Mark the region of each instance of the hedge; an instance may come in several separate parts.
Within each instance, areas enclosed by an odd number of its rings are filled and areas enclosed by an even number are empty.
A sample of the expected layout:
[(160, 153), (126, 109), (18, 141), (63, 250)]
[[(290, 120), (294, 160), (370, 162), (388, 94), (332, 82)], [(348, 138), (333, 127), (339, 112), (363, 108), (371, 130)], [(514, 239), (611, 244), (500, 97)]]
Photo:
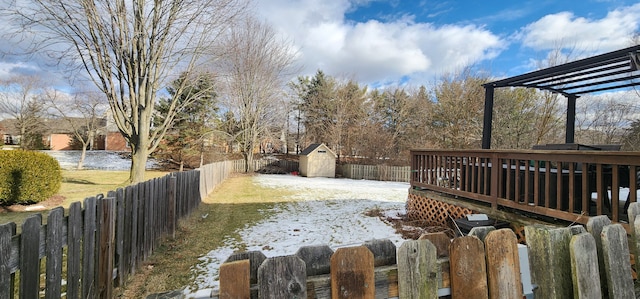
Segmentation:
[(56, 159), (45, 153), (31, 151), (13, 150), (0, 150), (0, 205), (23, 204), (35, 203), (46, 200), (57, 193), (61, 187), (62, 177), (60, 166)]

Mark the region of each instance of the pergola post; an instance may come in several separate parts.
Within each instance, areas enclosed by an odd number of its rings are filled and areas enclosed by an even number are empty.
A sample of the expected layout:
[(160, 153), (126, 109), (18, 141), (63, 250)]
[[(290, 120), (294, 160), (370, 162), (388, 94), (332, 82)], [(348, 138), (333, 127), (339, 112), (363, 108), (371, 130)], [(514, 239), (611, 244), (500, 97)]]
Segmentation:
[(575, 95), (567, 95), (567, 101), (566, 124), (566, 134), (565, 143), (569, 144), (570, 143), (574, 143), (575, 129), (576, 102), (577, 96)]
[(492, 126), (493, 105), (494, 99), (494, 86), (489, 84), (490, 85), (484, 85), (485, 91), (484, 115), (483, 124), (482, 149), (490, 149), (491, 144)]

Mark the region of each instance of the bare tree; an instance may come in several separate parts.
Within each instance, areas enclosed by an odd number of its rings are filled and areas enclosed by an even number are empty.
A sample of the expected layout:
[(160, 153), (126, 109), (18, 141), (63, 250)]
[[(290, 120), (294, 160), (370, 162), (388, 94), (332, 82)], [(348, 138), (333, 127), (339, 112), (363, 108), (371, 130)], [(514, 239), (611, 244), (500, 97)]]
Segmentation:
[(613, 144), (622, 143), (627, 130), (638, 111), (637, 105), (630, 101), (624, 101), (611, 94), (596, 97), (592, 96), (581, 98), (579, 109), (576, 115), (576, 124), (577, 141), (589, 144)]
[(279, 101), (284, 95), (285, 77), (289, 75), (288, 70), (293, 61), (293, 52), (289, 44), (285, 41), (278, 39), (273, 28), (252, 18), (248, 18), (243, 22), (230, 30), (228, 35), (224, 38), (223, 48), (227, 51), (225, 56), (220, 62), (221, 72), (224, 76), (223, 80), (226, 90), (226, 94), (222, 100), (234, 114), (238, 122), (239, 136), (238, 140), (246, 165), (245, 171), (253, 171), (254, 151), (261, 138), (271, 124), (277, 126), (283, 122), (286, 115), (280, 115), (287, 111), (278, 105)]
[[(105, 95), (118, 128), (129, 143), (132, 151), (131, 182), (143, 181), (147, 156), (156, 149), (173, 120), (176, 112), (191, 104), (190, 100), (179, 102), (177, 98), (190, 81), (197, 80), (198, 75), (196, 67), (206, 62), (209, 48), (216, 42), (218, 36), (246, 7), (245, 0), (212, 0), (190, 1), (175, 0), (159, 1), (141, 0), (137, 1), (115, 0), (32, 0), (28, 1), (14, 1), (4, 8), (19, 28), (17, 34), (23, 34), (22, 38), (30, 42), (28, 52), (33, 53), (37, 52), (55, 58), (61, 66), (79, 67), (85, 70), (89, 77)], [(151, 125), (158, 93), (181, 73), (185, 75), (184, 85), (177, 87), (163, 123), (155, 127)]]
[(435, 97), (438, 102), (434, 106), (430, 116), (433, 139), (436, 144), (443, 148), (463, 149), (479, 147), (482, 133), (482, 119), (483, 113), (484, 91), (481, 85), (489, 80), (482, 74), (473, 72), (472, 68), (466, 68), (456, 73), (450, 74), (444, 74), (435, 90)]
[(83, 165), (86, 155), (86, 149), (93, 149), (93, 144), (99, 129), (106, 127), (106, 121), (105, 117), (108, 107), (105, 99), (100, 93), (94, 92), (77, 93), (69, 97), (55, 90), (49, 90), (44, 98), (48, 107), (51, 108), (53, 116), (58, 118), (69, 126), (76, 141), (80, 142), (81, 146), (81, 154), (77, 164), (77, 170), (83, 169)]
[(15, 120), (15, 129), (20, 133), (20, 149), (40, 149), (43, 147), (42, 140), (42, 131), (44, 126), (42, 122), (42, 118), (45, 112), (41, 99), (43, 92), (42, 82), (37, 77), (29, 76), (16, 76), (0, 82), (0, 88), (2, 91), (0, 94), (0, 116), (4, 115)]

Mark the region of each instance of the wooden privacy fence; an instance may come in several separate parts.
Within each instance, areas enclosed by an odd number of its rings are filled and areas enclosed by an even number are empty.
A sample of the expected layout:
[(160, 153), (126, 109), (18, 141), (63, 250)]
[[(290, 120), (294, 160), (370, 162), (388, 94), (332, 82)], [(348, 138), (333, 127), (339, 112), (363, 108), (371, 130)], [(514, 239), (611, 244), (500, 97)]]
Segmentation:
[(591, 218), (586, 230), (583, 226), (564, 227), (538, 226), (526, 226), (528, 246), (518, 244), (516, 236), (510, 229), (496, 230), (492, 227), (475, 227), (468, 235), (451, 240), (443, 233), (425, 234), (418, 240), (405, 241), (398, 249), (390, 240), (375, 240), (366, 242), (360, 246), (338, 248), (335, 252), (326, 245), (301, 247), (294, 255), (268, 258), (260, 251), (234, 253), (219, 267), (220, 288), (212, 293), (213, 298), (433, 298), (445, 296), (453, 298), (521, 298), (525, 297), (550, 298), (635, 298), (627, 235), (620, 224), (612, 224), (605, 215)]
[[(66, 215), (62, 207), (55, 208), (48, 213), (47, 223), (42, 225), (42, 214), (36, 214), (27, 218), (22, 225), (20, 234), (16, 234), (16, 223), (0, 224), (0, 298), (39, 298), (44, 293), (45, 298), (99, 298), (112, 298), (113, 288), (126, 282), (160, 244), (163, 236), (175, 237), (176, 221), (190, 214), (201, 202), (200, 185), (210, 186), (227, 174), (229, 163), (219, 162), (199, 170), (175, 173), (134, 185), (108, 192), (107, 196), (99, 195), (71, 204)], [(44, 283), (40, 282), (44, 272)]]
[[(257, 159), (253, 161), (254, 171), (261, 171), (269, 173), (272, 168), (278, 168), (286, 172), (291, 172), (299, 170), (299, 165), (298, 161), (281, 160), (267, 159)], [(233, 160), (233, 172), (244, 172), (245, 170), (246, 162), (243, 160)]]
[(341, 175), (346, 178), (386, 181), (408, 182), (410, 181), (411, 169), (409, 166), (398, 166), (376, 165), (366, 165), (346, 164), (344, 165), (338, 165), (338, 170)]

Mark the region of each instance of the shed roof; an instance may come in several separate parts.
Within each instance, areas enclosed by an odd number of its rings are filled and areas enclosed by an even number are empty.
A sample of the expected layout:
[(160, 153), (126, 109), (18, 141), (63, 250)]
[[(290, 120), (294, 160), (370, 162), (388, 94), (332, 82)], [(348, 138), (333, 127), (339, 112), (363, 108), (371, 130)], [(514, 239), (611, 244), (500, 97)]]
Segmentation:
[(312, 144), (303, 150), (300, 154), (306, 156), (310, 154), (318, 148), (322, 146), (324, 146), (330, 152), (335, 156), (335, 153), (325, 145), (322, 143), (314, 143), (316, 144)]

